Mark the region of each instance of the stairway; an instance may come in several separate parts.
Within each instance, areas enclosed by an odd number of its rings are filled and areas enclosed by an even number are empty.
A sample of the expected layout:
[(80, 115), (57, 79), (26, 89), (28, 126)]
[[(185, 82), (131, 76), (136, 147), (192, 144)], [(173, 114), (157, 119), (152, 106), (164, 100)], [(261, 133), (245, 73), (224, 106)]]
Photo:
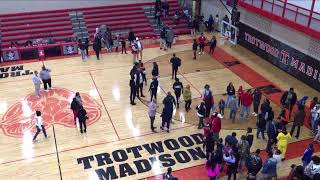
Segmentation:
[(158, 26), (157, 21), (155, 18), (155, 9), (154, 5), (150, 5), (152, 6), (145, 6), (143, 7), (145, 15), (146, 15), (150, 23), (152, 28), (154, 29), (154, 33), (159, 34), (160, 34), (161, 29), (165, 26), (164, 25), (162, 21)]
[(72, 24), (73, 35), (78, 39), (82, 39), (89, 38), (88, 28), (87, 30), (86, 24), (84, 20), (83, 13), (79, 11), (74, 11), (69, 13), (70, 20)]

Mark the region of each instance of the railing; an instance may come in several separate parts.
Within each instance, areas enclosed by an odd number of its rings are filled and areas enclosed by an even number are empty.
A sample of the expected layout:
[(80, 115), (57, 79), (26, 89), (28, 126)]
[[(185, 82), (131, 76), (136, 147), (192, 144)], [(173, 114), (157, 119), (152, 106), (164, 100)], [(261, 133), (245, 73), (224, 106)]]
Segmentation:
[(255, 12), (256, 13), (262, 15), (286, 25), (296, 29), (320, 40), (320, 13), (289, 3), (285, 0), (239, 0), (238, 4), (242, 7)]

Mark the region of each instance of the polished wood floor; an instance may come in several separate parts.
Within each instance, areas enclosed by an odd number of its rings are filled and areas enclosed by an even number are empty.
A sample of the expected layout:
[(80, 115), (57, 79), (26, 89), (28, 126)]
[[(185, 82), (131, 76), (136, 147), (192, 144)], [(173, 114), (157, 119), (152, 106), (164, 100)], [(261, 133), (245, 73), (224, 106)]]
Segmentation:
[[(174, 52), (183, 60), (178, 76), (184, 85), (191, 85), (193, 101), (191, 111), (187, 113), (182, 107), (176, 111), (170, 133), (160, 130), (160, 114), (158, 113), (155, 122), (158, 133), (151, 133), (146, 104), (149, 99), (148, 86), (143, 87), (146, 98), (136, 101), (137, 105), (132, 107), (129, 103), (129, 72), (132, 66), (132, 56), (119, 53), (103, 54), (100, 61), (96, 60), (95, 56), (90, 56), (87, 62), (82, 62), (81, 58), (77, 57), (46, 61), (44, 63), (52, 72), (53, 89), (48, 92), (42, 91), (42, 98), (36, 99), (33, 95), (34, 90), (30, 75), (4, 78), (0, 79), (0, 119), (0, 126), (3, 130), (0, 134), (0, 179), (54, 179), (98, 179), (95, 170), (102, 168), (106, 170), (107, 166), (99, 166), (94, 159), (91, 164), (92, 168), (85, 170), (83, 164), (78, 164), (77, 159), (104, 153), (111, 153), (116, 150), (167, 140), (203, 132), (197, 129), (198, 120), (196, 116), (195, 107), (200, 101), (201, 92), (205, 84), (211, 85), (216, 101), (224, 97), (226, 87), (229, 82), (233, 82), (237, 89), (241, 84), (245, 89), (250, 89), (250, 85), (224, 66), (207, 54), (199, 56), (197, 60), (192, 60), (191, 44), (174, 45), (169, 51), (161, 51), (158, 47), (145, 49), (143, 60), (147, 69), (148, 85), (150, 84), (151, 64), (155, 61), (159, 63), (160, 75), (159, 79), (161, 89), (158, 93), (158, 99), (162, 101), (167, 91), (172, 91), (171, 68), (169, 60)], [(232, 46), (218, 38), (220, 47), (282, 89), (294, 87), (299, 96), (306, 95), (315, 96), (319, 93), (243, 48), (239, 46)], [(91, 119), (86, 134), (80, 134), (78, 125), (73, 125), (72, 114), (69, 103), (75, 92), (80, 92), (88, 109)], [(40, 132), (38, 142), (33, 144), (31, 140), (35, 130), (31, 124), (34, 112), (39, 109), (45, 112), (44, 120), (48, 127), (47, 133), (50, 137), (46, 140)], [(226, 116), (223, 120), (223, 129), (220, 136), (224, 137), (234, 131), (240, 135), (245, 133), (247, 126), (255, 127), (254, 117), (250, 117), (250, 122), (232, 124), (227, 117), (229, 111), (226, 111)], [(136, 173), (122, 179), (141, 179), (163, 173), (167, 169), (158, 163), (154, 163), (151, 170), (144, 173)], [(200, 159), (185, 163), (178, 163), (172, 168), (176, 170), (183, 169), (202, 164), (206, 161)], [(285, 162), (278, 171), (280, 176), (286, 176), (289, 170), (288, 164), (301, 161), (298, 157)], [(137, 158), (130, 154), (126, 162), (135, 168), (133, 161), (151, 157), (145, 149), (141, 151), (141, 157)], [(24, 70), (40, 70), (42, 62), (36, 62), (23, 64)], [(264, 149), (267, 141), (261, 140), (256, 140), (252, 149), (259, 148)], [(309, 138), (309, 130), (303, 126), (300, 140)], [(119, 162), (114, 162), (115, 172), (119, 172)], [(165, 153), (173, 155), (175, 151), (165, 149)], [(280, 108), (272, 104), (277, 114)], [(182, 147), (178, 150), (184, 151), (189, 148)], [(160, 102), (157, 112), (162, 110)], [(292, 142), (299, 141), (293, 138)], [(200, 146), (195, 144), (194, 148)]]

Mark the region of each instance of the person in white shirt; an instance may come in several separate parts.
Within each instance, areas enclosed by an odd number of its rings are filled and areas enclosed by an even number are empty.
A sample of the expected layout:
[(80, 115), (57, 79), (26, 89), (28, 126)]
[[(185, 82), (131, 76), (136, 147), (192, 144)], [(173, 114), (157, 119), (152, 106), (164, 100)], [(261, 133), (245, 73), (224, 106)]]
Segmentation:
[(34, 84), (35, 90), (35, 94), (39, 99), (40, 95), (40, 84), (42, 84), (41, 80), (38, 75), (38, 72), (36, 71), (34, 71), (34, 73), (32, 77), (32, 80)]
[(37, 131), (33, 138), (33, 142), (36, 142), (36, 139), (38, 135), (40, 132), (41, 131), (42, 131), (46, 139), (48, 138), (47, 133), (46, 135), (46, 131), (44, 127), (41, 115), (41, 112), (40, 111), (36, 111), (35, 124), (35, 125), (37, 129)]
[(142, 42), (140, 41), (138, 37), (136, 37), (136, 41), (138, 48), (138, 59), (141, 60), (142, 60), (142, 56), (143, 46)]
[(154, 127), (154, 123), (155, 119), (157, 106), (156, 101), (154, 98), (148, 105), (148, 113), (150, 118), (151, 124), (151, 128), (152, 132), (157, 132), (155, 131), (156, 127)]

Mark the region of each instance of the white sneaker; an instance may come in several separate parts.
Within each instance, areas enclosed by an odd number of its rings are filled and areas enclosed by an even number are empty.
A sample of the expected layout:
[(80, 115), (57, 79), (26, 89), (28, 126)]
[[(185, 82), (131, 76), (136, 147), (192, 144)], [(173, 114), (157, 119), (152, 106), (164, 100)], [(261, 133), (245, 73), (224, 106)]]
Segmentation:
[(252, 115), (255, 115), (255, 112), (253, 112)]
[(200, 55), (201, 55), (201, 52), (197, 53)]

